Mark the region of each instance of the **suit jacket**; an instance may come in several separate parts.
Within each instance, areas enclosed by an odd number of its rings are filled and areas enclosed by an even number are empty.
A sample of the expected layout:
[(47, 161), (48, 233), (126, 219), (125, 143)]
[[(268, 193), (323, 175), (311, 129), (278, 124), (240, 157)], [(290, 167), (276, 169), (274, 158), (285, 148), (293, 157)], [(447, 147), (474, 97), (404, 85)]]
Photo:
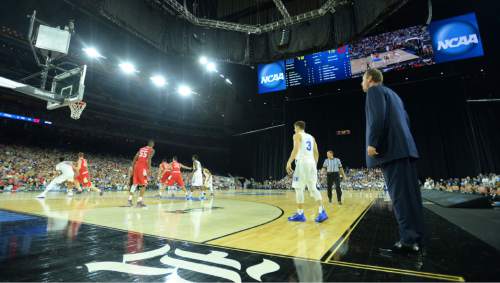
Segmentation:
[(366, 156), (367, 167), (371, 168), (376, 167), (397, 159), (406, 158), (419, 158), (417, 149), (409, 127), (409, 118), (402, 102), (398, 95), (390, 89), (382, 85), (378, 85), (369, 88), (366, 97), (365, 112), (366, 110), (366, 145), (375, 147), (379, 154), (375, 157)]

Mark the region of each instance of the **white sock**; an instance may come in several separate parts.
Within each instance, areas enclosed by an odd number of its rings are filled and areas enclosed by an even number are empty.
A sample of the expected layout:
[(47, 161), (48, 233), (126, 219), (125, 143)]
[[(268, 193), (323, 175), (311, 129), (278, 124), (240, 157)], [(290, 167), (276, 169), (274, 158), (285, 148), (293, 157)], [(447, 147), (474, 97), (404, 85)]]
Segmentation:
[(138, 200), (138, 202), (142, 202), (143, 198), (141, 197), (139, 197)]
[(318, 212), (321, 213), (325, 210), (324, 209), (322, 205), (320, 206), (319, 207)]
[(304, 213), (303, 209), (297, 209), (297, 213), (299, 214), (303, 214)]
[(131, 201), (132, 201), (133, 196), (131, 195), (130, 194), (128, 200)]

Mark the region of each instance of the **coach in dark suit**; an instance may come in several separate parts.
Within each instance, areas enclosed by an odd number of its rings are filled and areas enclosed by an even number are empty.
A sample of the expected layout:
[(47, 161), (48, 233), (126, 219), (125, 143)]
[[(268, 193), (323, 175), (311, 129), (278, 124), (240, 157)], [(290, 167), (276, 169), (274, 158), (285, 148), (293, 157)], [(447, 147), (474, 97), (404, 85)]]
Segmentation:
[(364, 74), (362, 84), (363, 90), (366, 94), (366, 139), (367, 153), (366, 160), (368, 168), (381, 167), (384, 174), (385, 182), (393, 204), (395, 214), (399, 227), (400, 240), (388, 251), (408, 253), (420, 251), (423, 238), (423, 220), (422, 203), (415, 162), (419, 155), (409, 127), (409, 119), (401, 100), (395, 92), (383, 85), (383, 75), (378, 69), (370, 69)]

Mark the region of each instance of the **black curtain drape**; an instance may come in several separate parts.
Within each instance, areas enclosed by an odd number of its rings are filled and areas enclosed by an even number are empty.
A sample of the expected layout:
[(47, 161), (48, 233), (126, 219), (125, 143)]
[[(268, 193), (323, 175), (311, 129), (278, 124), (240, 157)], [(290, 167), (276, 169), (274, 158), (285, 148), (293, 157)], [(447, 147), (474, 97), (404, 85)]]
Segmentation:
[(500, 172), (500, 118), (500, 102), (493, 102), (485, 101), (483, 102), (473, 102), (467, 103), (467, 112), (472, 131), (475, 154), (477, 158), (476, 163), (476, 173)]
[(231, 155), (231, 164), (235, 174), (239, 176), (251, 177), (257, 180), (265, 180), (270, 178), (278, 178), (284, 176), (285, 170), (284, 156), (288, 146), (285, 141), (285, 127), (278, 127), (258, 132), (241, 136), (233, 137), (233, 143)]
[[(396, 84), (389, 81), (385, 83), (398, 93), (404, 102), (410, 118), (412, 131), (421, 157), (418, 163), (419, 174), (422, 179), (428, 176), (436, 178), (457, 177), (492, 172), (500, 172), (500, 103), (466, 103), (470, 92), (474, 92), (461, 77), (447, 78), (401, 84)], [(284, 104), (286, 116), (284, 129), (255, 134), (255, 136), (246, 138), (244, 149), (253, 158), (248, 160), (246, 168), (237, 168), (240, 175), (261, 179), (270, 177), (279, 178), (284, 176), (284, 166), (292, 147), (293, 123), (297, 120), (303, 120), (307, 122), (306, 131), (316, 137), (320, 153), (320, 165), (325, 157), (327, 149), (332, 149), (347, 167), (356, 168), (365, 167), (365, 132), (364, 95), (361, 91), (339, 92), (332, 86), (329, 94), (325, 96), (288, 102)], [(336, 130), (351, 130), (351, 135), (337, 136)]]

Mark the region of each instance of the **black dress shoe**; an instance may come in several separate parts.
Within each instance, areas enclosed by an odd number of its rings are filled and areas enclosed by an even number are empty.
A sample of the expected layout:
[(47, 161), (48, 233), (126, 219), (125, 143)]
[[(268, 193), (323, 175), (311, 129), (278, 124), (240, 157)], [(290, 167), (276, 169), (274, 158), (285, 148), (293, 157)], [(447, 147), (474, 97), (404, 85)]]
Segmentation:
[(397, 253), (393, 252), (391, 247), (391, 249), (380, 249), (379, 256), (380, 256), (389, 260), (392, 262), (399, 268), (411, 270), (416, 270), (420, 271), (423, 270), (425, 256), (421, 253)]
[(388, 249), (380, 248), (379, 250), (384, 253), (400, 254), (405, 255), (419, 254), (421, 253), (421, 249), (419, 245), (418, 244), (406, 245), (405, 245), (400, 242), (396, 242), (392, 247)]

